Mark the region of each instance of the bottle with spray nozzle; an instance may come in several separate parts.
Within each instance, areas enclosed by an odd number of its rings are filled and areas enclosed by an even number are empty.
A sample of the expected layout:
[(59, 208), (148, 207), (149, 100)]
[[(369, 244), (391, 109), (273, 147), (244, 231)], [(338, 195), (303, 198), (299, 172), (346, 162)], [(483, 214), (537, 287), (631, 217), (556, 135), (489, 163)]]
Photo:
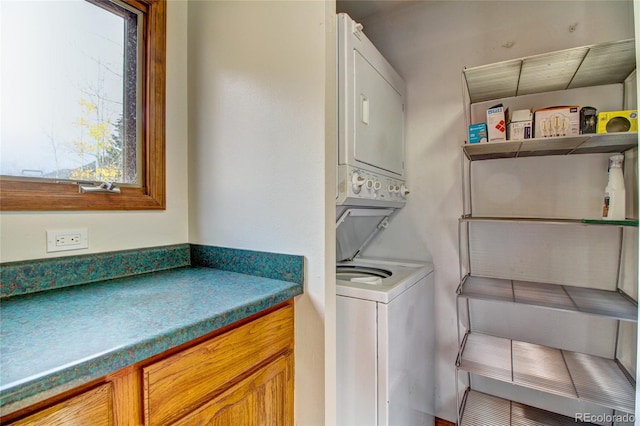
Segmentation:
[(604, 201), (602, 217), (605, 220), (625, 220), (625, 191), (623, 174), (622, 169), (624, 158), (624, 154), (616, 154), (609, 157), (609, 167), (608, 182), (604, 194)]

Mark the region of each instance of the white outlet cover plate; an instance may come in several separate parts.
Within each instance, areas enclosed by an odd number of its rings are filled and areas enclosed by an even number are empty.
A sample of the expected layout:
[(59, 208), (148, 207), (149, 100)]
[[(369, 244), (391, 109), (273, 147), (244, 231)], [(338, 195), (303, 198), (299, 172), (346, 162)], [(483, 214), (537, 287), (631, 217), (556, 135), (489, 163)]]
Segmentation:
[[(58, 230), (47, 230), (47, 252), (54, 252), (84, 249), (88, 249), (88, 232), (87, 228), (82, 228), (80, 229)], [(56, 241), (62, 237), (63, 238), (69, 239), (73, 237), (79, 237), (76, 243), (56, 244)]]

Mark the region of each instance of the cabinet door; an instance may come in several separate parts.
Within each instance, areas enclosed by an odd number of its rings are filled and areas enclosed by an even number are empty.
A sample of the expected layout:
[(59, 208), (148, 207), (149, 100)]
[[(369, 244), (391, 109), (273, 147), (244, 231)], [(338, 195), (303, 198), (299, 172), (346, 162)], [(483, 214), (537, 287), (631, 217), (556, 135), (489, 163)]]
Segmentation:
[(112, 387), (111, 383), (108, 383), (57, 404), (11, 424), (13, 426), (21, 425), (38, 426), (83, 426), (87, 425), (96, 426), (109, 426), (113, 425), (113, 406)]
[(278, 358), (274, 361), (260, 369), (202, 407), (175, 423), (174, 426), (196, 425), (201, 426), (230, 426), (234, 425), (253, 426), (271, 425), (276, 426), (293, 425), (293, 355), (289, 353)]
[(261, 364), (293, 348), (293, 306), (286, 306), (228, 332), (148, 366), (143, 369), (145, 412), (145, 424), (149, 426), (167, 425), (191, 412), (234, 383)]

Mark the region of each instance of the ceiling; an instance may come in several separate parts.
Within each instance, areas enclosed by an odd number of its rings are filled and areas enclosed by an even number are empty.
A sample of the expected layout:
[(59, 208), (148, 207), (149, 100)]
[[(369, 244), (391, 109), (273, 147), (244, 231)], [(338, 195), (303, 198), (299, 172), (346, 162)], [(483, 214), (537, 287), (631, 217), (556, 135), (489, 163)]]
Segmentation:
[(389, 13), (393, 11), (417, 0), (336, 0), (336, 9), (337, 13), (346, 12), (353, 19), (357, 21), (361, 21), (366, 18), (379, 13)]

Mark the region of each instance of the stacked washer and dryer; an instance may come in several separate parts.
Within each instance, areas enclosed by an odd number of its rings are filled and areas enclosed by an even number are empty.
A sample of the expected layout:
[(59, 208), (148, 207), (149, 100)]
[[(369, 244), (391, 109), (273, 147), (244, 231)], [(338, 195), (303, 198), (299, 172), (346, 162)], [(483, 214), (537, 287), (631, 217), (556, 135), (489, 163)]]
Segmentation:
[(430, 263), (387, 259), (362, 258), (359, 254), (381, 229), (386, 228), (393, 215), (405, 205), (409, 191), (406, 186), (404, 125), (405, 105), (405, 82), (362, 32), (363, 28), (346, 14), (338, 14), (338, 148), (336, 213), (337, 355), (337, 421), (342, 426), (403, 425), (432, 425), (434, 421), (435, 389), (434, 377), (435, 345), (434, 333), (433, 268)]

